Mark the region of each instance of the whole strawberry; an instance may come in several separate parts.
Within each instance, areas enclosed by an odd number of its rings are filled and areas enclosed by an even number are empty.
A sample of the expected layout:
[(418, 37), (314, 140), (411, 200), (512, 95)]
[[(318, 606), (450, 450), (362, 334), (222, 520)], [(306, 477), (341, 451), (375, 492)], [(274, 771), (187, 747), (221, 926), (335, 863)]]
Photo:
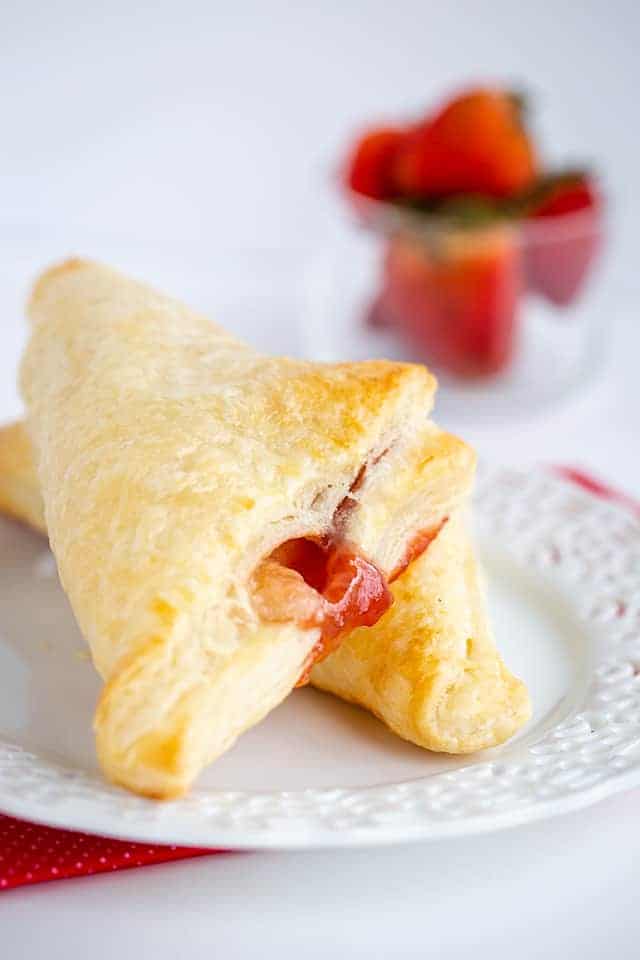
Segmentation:
[(393, 166), (393, 184), (398, 195), (411, 198), (448, 196), (456, 194), (472, 193), (495, 197), (510, 197), (528, 188), (536, 178), (537, 166), (534, 148), (523, 124), (522, 100), (508, 91), (481, 88), (468, 91), (452, 99), (432, 117), (428, 117), (411, 131), (397, 148)]
[(395, 128), (378, 128), (368, 131), (358, 142), (347, 164), (346, 179), (348, 186), (357, 193), (373, 199), (384, 200), (391, 198), (394, 193), (393, 178), (393, 165), (399, 145), (404, 140), (404, 134)]

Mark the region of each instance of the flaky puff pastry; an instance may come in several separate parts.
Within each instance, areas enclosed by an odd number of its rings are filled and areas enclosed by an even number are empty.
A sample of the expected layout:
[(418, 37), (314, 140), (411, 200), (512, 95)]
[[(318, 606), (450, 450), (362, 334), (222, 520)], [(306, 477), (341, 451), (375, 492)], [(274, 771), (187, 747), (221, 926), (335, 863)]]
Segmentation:
[(392, 585), (394, 603), (373, 627), (356, 629), (344, 639), (337, 651), (313, 668), (310, 681), (316, 686), (369, 709), (401, 737), (430, 750), (456, 754), (472, 752), (499, 744), (513, 735), (530, 717), (530, 701), (525, 685), (508, 671), (496, 650), (490, 630), (474, 554), (461, 510), (451, 516), (433, 543)]
[[(427, 419), (436, 383), (423, 367), (385, 362), (323, 365), (259, 355), (186, 307), (95, 263), (73, 259), (48, 271), (37, 282), (28, 308), (33, 328), (22, 366), (21, 383), (48, 533), (63, 585), (105, 685), (94, 719), (98, 755), (107, 777), (135, 791), (160, 798), (183, 794), (200, 770), (285, 697), (308, 664), (319, 639), (319, 627), (267, 621), (258, 614), (252, 593), (255, 570), (276, 547), (292, 538), (322, 536), (331, 532), (340, 513), (340, 537), (366, 555), (387, 577), (402, 564), (412, 537), (425, 526), (435, 528), (465, 499), (474, 457), (462, 442), (448, 441), (453, 468), (444, 472), (436, 451), (443, 436)], [(19, 513), (37, 521), (33, 505), (23, 499)]]
[[(494, 647), (471, 544), (463, 517), (464, 509), (457, 508), (428, 549), (391, 586), (395, 604), (374, 627), (358, 629), (346, 635), (337, 651), (310, 672), (313, 685), (370, 709), (400, 736), (430, 750), (456, 753), (470, 752), (499, 744), (514, 734), (530, 717), (530, 702), (525, 686), (506, 669)], [(28, 438), (20, 423), (0, 430), (0, 508), (46, 533), (46, 526)], [(469, 476), (472, 465), (463, 445), (449, 434), (433, 431), (431, 486), (426, 497), (437, 502), (446, 488), (448, 478), (461, 474)]]

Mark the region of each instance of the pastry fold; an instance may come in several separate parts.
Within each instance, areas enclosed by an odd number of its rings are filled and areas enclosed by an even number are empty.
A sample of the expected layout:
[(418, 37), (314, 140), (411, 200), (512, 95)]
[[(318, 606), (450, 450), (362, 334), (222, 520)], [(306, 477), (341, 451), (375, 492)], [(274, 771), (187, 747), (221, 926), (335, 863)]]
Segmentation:
[(473, 453), (427, 420), (436, 383), (423, 367), (387, 362), (327, 365), (261, 356), (181, 304), (103, 266), (74, 259), (49, 270), (37, 282), (30, 301), (31, 336), (21, 367), (21, 387), (27, 410), (27, 427), (44, 510), (35, 491), (16, 484), (30, 450), (18, 427), (0, 447), (0, 471), (9, 478), (0, 496), (0, 504), (39, 527), (45, 522), (61, 580), (105, 686), (94, 717), (98, 756), (108, 778), (142, 794), (168, 798), (185, 792), (201, 769), (286, 696), (323, 646), (318, 617), (301, 618), (284, 609), (304, 589), (306, 606), (313, 591), (294, 568), (282, 580), (292, 589), (286, 603), (272, 602), (279, 578), (274, 578), (269, 599), (256, 603), (256, 570), (284, 544), (303, 539), (316, 543), (338, 539), (388, 579), (402, 570), (416, 540), (434, 535), (465, 500), (472, 480)]
[(316, 686), (369, 709), (401, 737), (429, 750), (457, 754), (472, 752), (502, 743), (516, 732), (530, 717), (530, 701), (525, 685), (508, 671), (497, 652), (490, 630), (475, 559), (462, 510), (450, 517), (433, 543), (392, 585), (394, 603), (376, 624), (369, 628), (358, 628), (348, 635), (332, 655), (314, 667), (310, 681)]

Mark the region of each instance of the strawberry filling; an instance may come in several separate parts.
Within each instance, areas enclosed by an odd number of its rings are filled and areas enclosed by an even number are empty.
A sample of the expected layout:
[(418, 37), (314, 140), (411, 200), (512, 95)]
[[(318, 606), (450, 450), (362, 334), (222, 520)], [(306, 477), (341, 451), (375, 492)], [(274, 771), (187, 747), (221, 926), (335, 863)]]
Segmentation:
[(252, 580), (252, 598), (257, 613), (266, 622), (293, 622), (303, 627), (320, 627), (320, 635), (308, 657), (297, 685), (307, 684), (312, 667), (336, 649), (345, 634), (360, 626), (374, 626), (394, 601), (388, 585), (425, 551), (445, 523), (418, 532), (408, 544), (404, 556), (389, 577), (343, 536), (348, 519), (358, 505), (357, 494), (363, 485), (368, 468), (377, 464), (390, 451), (388, 447), (360, 468), (347, 493), (334, 512), (330, 534), (293, 538), (278, 546), (255, 570)]
[(312, 650), (298, 682), (299, 686), (307, 683), (312, 666), (336, 649), (344, 635), (357, 627), (374, 625), (392, 604), (393, 599), (389, 586), (431, 543), (441, 529), (441, 525), (421, 531), (410, 541), (402, 561), (388, 579), (380, 569), (353, 546), (339, 539), (323, 538), (296, 538), (282, 544), (258, 567), (253, 579), (253, 600), (259, 615), (267, 622), (293, 621), (304, 627), (320, 627), (320, 636)]
[(299, 538), (287, 542), (279, 547), (260, 566), (254, 576), (253, 599), (261, 619), (274, 622), (293, 621), (304, 627), (320, 627), (320, 636), (309, 656), (298, 685), (306, 683), (312, 666), (337, 647), (342, 636), (356, 627), (374, 625), (393, 602), (385, 576), (378, 567), (347, 544), (323, 539), (318, 540)]
[(412, 538), (407, 546), (403, 559), (394, 569), (389, 578), (390, 583), (399, 577), (408, 567), (412, 562), (422, 555), (437, 536), (446, 522), (447, 518), (445, 518), (437, 525), (420, 531)]

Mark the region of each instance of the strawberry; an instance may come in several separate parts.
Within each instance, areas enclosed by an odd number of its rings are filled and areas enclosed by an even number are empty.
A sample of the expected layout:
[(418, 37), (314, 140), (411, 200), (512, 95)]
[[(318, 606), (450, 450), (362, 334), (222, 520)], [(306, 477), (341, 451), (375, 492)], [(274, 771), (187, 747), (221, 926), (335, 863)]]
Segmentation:
[(350, 188), (356, 192), (378, 200), (385, 200), (393, 196), (392, 167), (398, 147), (405, 137), (400, 130), (393, 128), (378, 128), (370, 131), (359, 140), (347, 166), (345, 179)]
[(526, 270), (529, 289), (536, 291), (558, 306), (568, 306), (581, 290), (598, 251), (602, 234), (601, 200), (592, 180), (586, 174), (566, 174), (546, 180), (535, 193), (529, 215), (534, 224), (527, 237), (526, 252)]
[(402, 143), (396, 146), (393, 167), (393, 182), (399, 194), (408, 197), (429, 197), (448, 196), (460, 193), (474, 193), (497, 197), (509, 197), (529, 187), (535, 178), (537, 165), (533, 146), (522, 123), (522, 103), (518, 97), (508, 92), (490, 89), (475, 89), (462, 94), (450, 101), (432, 118), (427, 118), (410, 132)]
[(509, 230), (503, 227), (480, 231), (452, 231), (430, 246), (420, 239), (400, 234), (390, 240), (385, 261), (383, 289), (370, 314), (370, 321), (395, 327), (418, 348), (420, 357), (446, 371), (460, 376), (473, 377), (498, 373), (508, 365), (514, 349), (517, 305), (521, 289), (521, 270), (520, 251)]

